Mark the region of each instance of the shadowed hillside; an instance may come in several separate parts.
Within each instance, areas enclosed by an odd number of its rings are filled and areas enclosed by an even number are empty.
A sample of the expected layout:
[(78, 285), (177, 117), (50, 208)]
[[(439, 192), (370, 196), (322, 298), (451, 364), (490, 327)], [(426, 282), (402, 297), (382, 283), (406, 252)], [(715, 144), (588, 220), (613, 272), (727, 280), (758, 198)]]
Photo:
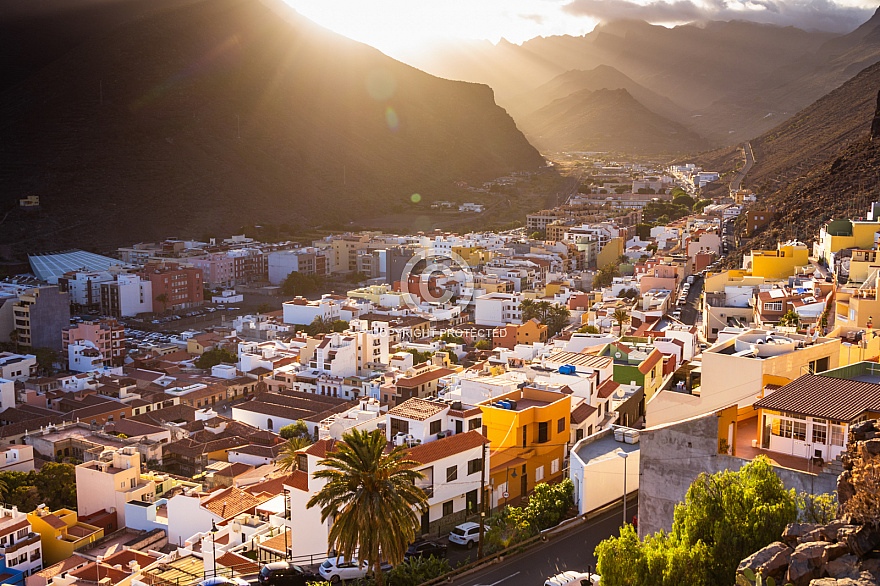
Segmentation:
[(94, 248), (173, 235), (195, 237), (207, 231), (228, 231), (250, 222), (323, 223), (355, 219), (367, 212), (392, 211), (415, 194), (443, 194), (455, 180), (481, 181), (521, 169), (534, 169), (544, 163), (485, 86), (438, 79), (389, 58), (375, 50), (323, 30), (285, 8), (269, 8), (255, 0), (211, 0), (173, 8), (128, 23), (99, 38), (93, 38), (0, 95), (0, 188), (4, 214), (21, 197), (37, 193), (43, 205), (39, 215), (29, 217), (14, 209), (0, 229), (0, 243), (18, 242), (32, 250), (82, 244), (85, 233)]
[(571, 94), (554, 102), (519, 120), (519, 125), (533, 143), (544, 151), (593, 150), (649, 155), (700, 151), (706, 148), (707, 142), (681, 125), (652, 112), (639, 103), (624, 89), (601, 89), (596, 91), (582, 90)]

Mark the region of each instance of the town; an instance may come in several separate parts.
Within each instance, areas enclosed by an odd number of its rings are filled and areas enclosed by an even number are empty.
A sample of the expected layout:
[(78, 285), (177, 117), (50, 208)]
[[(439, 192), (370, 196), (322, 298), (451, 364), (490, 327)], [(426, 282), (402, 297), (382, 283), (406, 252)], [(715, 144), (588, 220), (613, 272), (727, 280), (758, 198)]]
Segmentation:
[[(787, 489), (814, 495), (834, 495), (854, 430), (880, 412), (880, 340), (872, 325), (879, 312), (880, 202), (826, 224), (810, 243), (780, 240), (774, 250), (748, 249), (749, 240), (771, 222), (776, 212), (758, 205), (755, 193), (734, 186), (721, 198), (700, 199), (704, 188), (722, 178), (693, 164), (651, 165), (571, 154), (579, 185), (559, 206), (530, 214), (516, 227), (502, 232), (334, 233), (310, 242), (262, 242), (242, 234), (202, 241), (174, 239), (119, 248), (113, 257), (77, 250), (29, 256), (29, 271), (0, 281), (0, 568), (3, 583), (37, 586), (192, 584), (222, 576), (229, 583), (289, 584), (363, 578), (372, 568), (329, 552), (334, 521), (315, 505), (327, 483), (328, 460), (353, 438), (380, 438), (386, 454), (398, 448), (419, 474), (413, 483), (427, 499), (418, 509), (420, 526), (406, 559), (433, 554), (444, 561), (416, 584), (471, 568), (495, 585), (514, 571), (480, 567), (480, 561), (571, 527), (577, 546), (559, 548), (586, 572), (596, 567), (595, 547), (627, 526), (642, 536), (669, 531), (694, 479), (764, 461)], [(504, 523), (546, 499), (562, 501), (563, 508), (519, 534)], [(552, 561), (539, 556), (524, 563), (541, 579), (556, 572)], [(433, 203), (479, 215), (481, 204)], [(606, 523), (588, 532), (575, 523), (587, 519)], [(728, 254), (745, 246), (741, 262)]]

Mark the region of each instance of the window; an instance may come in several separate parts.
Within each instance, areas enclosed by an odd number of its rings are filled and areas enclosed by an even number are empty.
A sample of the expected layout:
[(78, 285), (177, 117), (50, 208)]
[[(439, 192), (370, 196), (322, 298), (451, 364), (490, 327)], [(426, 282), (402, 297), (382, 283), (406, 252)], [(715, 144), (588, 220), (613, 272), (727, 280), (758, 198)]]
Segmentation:
[(584, 430), (582, 429), (576, 429), (575, 432), (575, 441), (580, 441), (584, 436)]
[(792, 438), (792, 421), (779, 418), (774, 418), (772, 424), (771, 431), (772, 435), (788, 438)]
[(764, 302), (764, 311), (783, 311), (783, 302)]
[(814, 423), (812, 427), (812, 442), (815, 443), (823, 444), (823, 445), (827, 443), (827, 425)]
[(468, 425), (468, 431), (472, 430), (479, 429), (482, 427), (481, 418), (477, 418), (469, 420)]
[(468, 461), (468, 475), (470, 475), (482, 471), (482, 459), (474, 459)]
[(395, 418), (391, 417), (391, 429), (392, 437), (398, 433), (409, 434), (409, 421)]
[(792, 435), (793, 439), (801, 441), (805, 441), (806, 435), (806, 422), (802, 421), (794, 421)]
[(557, 427), (557, 433), (563, 433), (565, 430), (565, 418), (563, 417), (558, 420)]
[(451, 501), (444, 502), (443, 505), (443, 516), (449, 516), (453, 514), (453, 501), (449, 500)]
[(430, 433), (432, 434), (436, 434), (440, 433), (441, 429), (441, 420), (437, 420), (430, 423)]
[(452, 466), (447, 468), (446, 476), (447, 482), (451, 482), (457, 480), (457, 470), (458, 470), (457, 466)]
[(20, 539), (24, 539), (28, 534), (29, 530), (25, 528), (20, 530), (16, 533), (16, 538), (20, 540)]
[(543, 480), (544, 476), (544, 466), (540, 466), (536, 468), (535, 472), (535, 476), (536, 482), (539, 482)]
[(831, 425), (831, 445), (836, 446), (844, 446), (844, 439), (843, 426), (837, 425)]
[(537, 443), (545, 443), (549, 441), (548, 424), (550, 422), (538, 422), (538, 434)]
[(554, 459), (551, 463), (551, 474), (556, 474), (559, 470), (559, 459)]

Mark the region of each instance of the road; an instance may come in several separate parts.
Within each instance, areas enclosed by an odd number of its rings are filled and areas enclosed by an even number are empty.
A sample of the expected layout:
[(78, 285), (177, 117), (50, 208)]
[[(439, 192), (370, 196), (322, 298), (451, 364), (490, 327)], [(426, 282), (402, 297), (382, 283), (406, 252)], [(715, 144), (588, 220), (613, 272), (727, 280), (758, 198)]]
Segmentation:
[(749, 142), (745, 142), (743, 147), (745, 162), (744, 166), (737, 174), (730, 184), (730, 190), (731, 192), (739, 190), (744, 179), (753, 165), (754, 163), (754, 157), (752, 148)]
[(686, 324), (691, 325), (695, 324), (700, 314), (699, 299), (703, 286), (703, 278), (700, 276), (696, 276), (689, 290), (686, 303), (681, 307), (681, 321)]
[[(551, 539), (530, 549), (525, 553), (487, 567), (475, 573), (459, 578), (454, 579), (452, 583), (464, 586), (512, 586), (529, 584), (538, 585), (543, 583), (545, 579), (566, 570), (586, 571), (589, 566), (595, 570), (595, 561), (593, 554), (596, 546), (605, 538), (617, 535), (622, 519), (622, 506), (618, 505), (600, 517), (587, 522), (565, 534)], [(627, 515), (630, 520), (636, 513), (638, 508), (637, 498), (631, 498), (627, 504)]]

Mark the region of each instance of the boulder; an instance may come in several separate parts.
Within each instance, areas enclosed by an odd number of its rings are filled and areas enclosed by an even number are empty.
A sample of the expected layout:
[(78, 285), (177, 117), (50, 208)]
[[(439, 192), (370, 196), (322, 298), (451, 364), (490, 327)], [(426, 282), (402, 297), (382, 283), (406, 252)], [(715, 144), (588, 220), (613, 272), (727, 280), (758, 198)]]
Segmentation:
[(781, 577), (784, 573), (793, 550), (784, 543), (777, 541), (765, 547), (743, 560), (739, 565), (737, 569), (737, 574), (742, 574), (746, 569), (750, 569), (757, 574), (759, 573), (763, 576)]
[(847, 526), (842, 528), (838, 532), (838, 539), (846, 544), (853, 553), (862, 558), (880, 544), (880, 530), (866, 526)]
[(850, 553), (849, 549), (845, 543), (834, 543), (826, 546), (826, 549), (828, 562), (835, 560)]
[(838, 584), (836, 579), (825, 577), (827, 578), (820, 578), (814, 579), (809, 582), (809, 586), (837, 586)]
[(807, 586), (812, 579), (821, 577), (823, 567), (827, 561), (828, 552), (826, 550), (827, 542), (811, 542), (801, 544), (797, 546), (791, 556), (786, 578), (786, 580), (796, 586)]
[(794, 586), (806, 586), (814, 579), (818, 577), (819, 573), (818, 569), (805, 559), (792, 559), (789, 565), (786, 576), (786, 581)]
[(837, 483), (838, 501), (838, 511), (840, 511), (842, 506), (852, 498), (855, 494), (855, 489), (852, 483), (852, 476), (851, 465), (849, 470), (847, 469), (839, 475)]
[(836, 537), (836, 530), (832, 532), (825, 526), (821, 526), (801, 536), (799, 540), (800, 543), (823, 541), (829, 542), (834, 540)]
[(862, 444), (863, 454), (869, 454), (875, 456), (880, 453), (880, 439), (869, 439)]
[(880, 559), (876, 558), (868, 558), (861, 561), (859, 565), (859, 569), (864, 572), (869, 572), (875, 576), (875, 578), (880, 579)]
[(819, 525), (806, 523), (789, 523), (785, 528), (782, 535), (782, 540), (791, 547), (795, 547), (803, 536), (819, 528)]
[(863, 572), (858, 575), (853, 577), (845, 577), (836, 581), (837, 586), (880, 586), (880, 584), (874, 577), (874, 576), (867, 572)]
[(859, 565), (858, 558), (854, 555), (848, 554), (826, 564), (825, 570), (829, 576), (836, 579), (855, 576), (859, 575)]

